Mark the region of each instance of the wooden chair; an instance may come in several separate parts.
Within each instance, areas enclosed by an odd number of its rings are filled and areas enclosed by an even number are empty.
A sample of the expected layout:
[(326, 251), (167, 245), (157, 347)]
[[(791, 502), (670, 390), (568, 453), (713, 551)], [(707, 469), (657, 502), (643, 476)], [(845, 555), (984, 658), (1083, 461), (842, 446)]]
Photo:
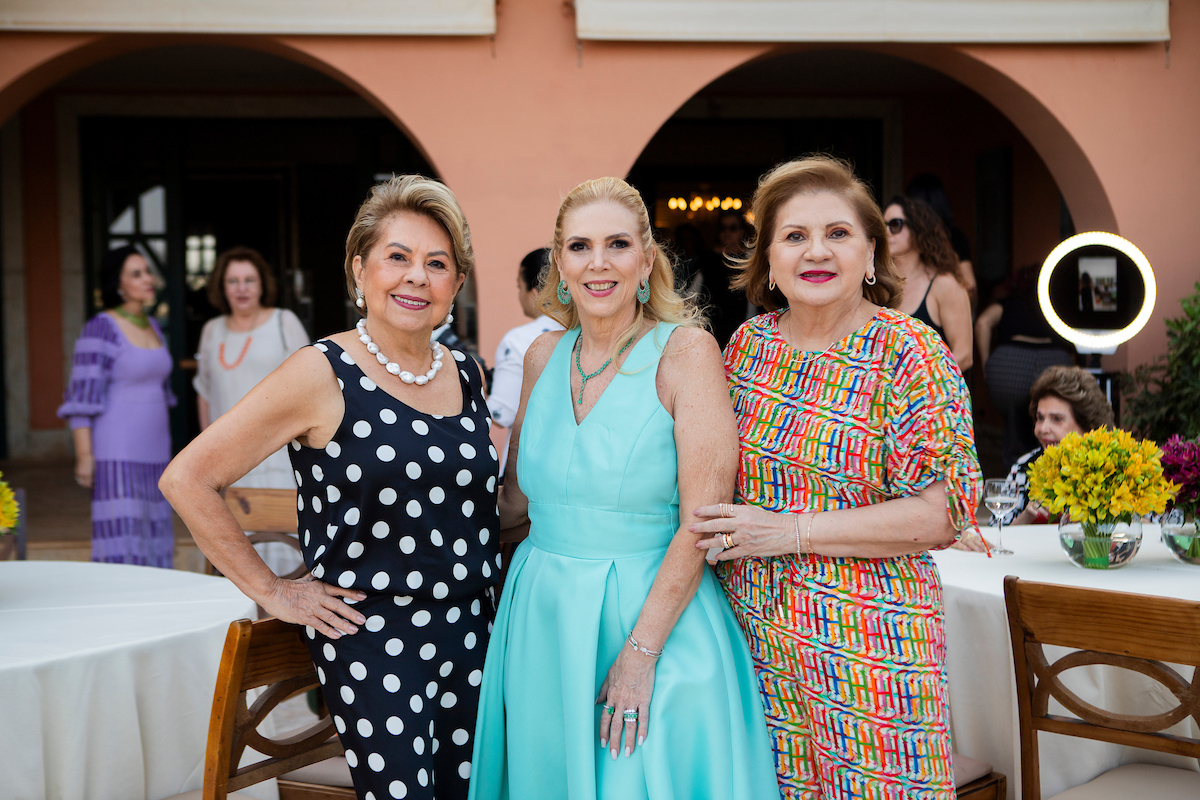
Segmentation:
[(957, 800), (1006, 800), (1007, 794), (1006, 776), (992, 771), (992, 765), (954, 752), (952, 764)]
[[(253, 532), (247, 537), (252, 544), (272, 541), (283, 543), (301, 552), (301, 547), (297, 534), (298, 527), (295, 490), (285, 489), (257, 489), (230, 487), (225, 493), (225, 503), (243, 530)], [(281, 577), (293, 580), (302, 576), (307, 571), (302, 562), (300, 566)], [(209, 572), (215, 575), (215, 570), (210, 563)]]
[[(1200, 739), (1163, 731), (1190, 717), (1200, 724), (1200, 602), (1028, 582), (1009, 575), (1004, 585), (1015, 667), (1021, 746), (1021, 783), (1023, 800), (1041, 800), (1038, 732), (1046, 732), (1086, 738), (1200, 759)], [(1134, 715), (1111, 713), (1082, 699), (1063, 684), (1059, 676), (1068, 669), (1090, 665), (1109, 665), (1141, 673), (1164, 685), (1178, 701), (1178, 706), (1165, 712)], [(1055, 797), (1059, 800), (1101, 800), (1141, 796), (1162, 800), (1200, 798), (1200, 772), (1155, 765), (1128, 763)], [(1050, 664), (1043, 645), (1067, 647), (1075, 650)], [(1167, 663), (1194, 667), (1195, 675), (1189, 682)], [(1049, 700), (1053, 699), (1075, 716), (1049, 713)]]
[[(271, 618), (253, 622), (243, 619), (230, 624), (216, 682), (208, 734), (203, 789), (178, 795), (169, 800), (222, 800), (247, 797), (230, 793), (270, 778), (279, 778), (280, 800), (351, 800), (356, 797), (353, 788), (313, 784), (285, 776), (297, 770), (338, 757), (344, 752), (329, 715), (308, 728), (278, 740), (265, 737), (257, 729), (270, 711), (283, 701), (320, 685), (310, 654), (302, 638), (302, 628)], [(263, 761), (238, 768), (247, 746), (267, 757)], [(264, 689), (252, 704), (248, 703), (247, 692)]]

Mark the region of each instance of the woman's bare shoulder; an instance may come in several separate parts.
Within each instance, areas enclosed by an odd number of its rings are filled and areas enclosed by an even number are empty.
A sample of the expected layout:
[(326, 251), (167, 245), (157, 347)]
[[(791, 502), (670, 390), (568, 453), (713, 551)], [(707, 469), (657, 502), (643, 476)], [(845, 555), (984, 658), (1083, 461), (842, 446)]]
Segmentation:
[(536, 375), (545, 367), (558, 343), (567, 332), (559, 330), (544, 333), (538, 336), (526, 351), (524, 366), (527, 375), (532, 370)]
[(324, 352), (316, 345), (302, 347), (286, 358), (281, 366), (274, 371), (270, 377), (275, 377), (289, 385), (308, 392), (320, 391), (326, 389), (337, 391), (335, 373)]
[(673, 331), (664, 348), (659, 373), (670, 385), (691, 383), (700, 378), (710, 376), (724, 378), (724, 360), (720, 349), (711, 333), (700, 327), (680, 326)]
[(673, 331), (664, 348), (663, 358), (685, 363), (703, 363), (715, 356), (719, 361), (721, 357), (720, 349), (713, 335), (703, 328), (692, 326), (680, 326)]
[(957, 297), (958, 295), (967, 296), (967, 291), (962, 285), (954, 274), (948, 273), (941, 273), (935, 276), (932, 286), (934, 294), (940, 297), (945, 298)]

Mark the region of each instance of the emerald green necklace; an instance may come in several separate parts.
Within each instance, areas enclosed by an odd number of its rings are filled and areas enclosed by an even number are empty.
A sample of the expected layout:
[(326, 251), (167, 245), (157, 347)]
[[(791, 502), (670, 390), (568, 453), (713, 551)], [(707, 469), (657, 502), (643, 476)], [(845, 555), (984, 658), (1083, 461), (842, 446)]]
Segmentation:
[(611, 357), (597, 370), (589, 374), (585, 374), (581, 366), (582, 333), (576, 342), (575, 351), (575, 366), (581, 378), (581, 386), (577, 403), (582, 406), (583, 402), (584, 389), (589, 380), (599, 375), (607, 368), (614, 358), (618, 357), (634, 342), (634, 337), (630, 337), (617, 353), (616, 356)]

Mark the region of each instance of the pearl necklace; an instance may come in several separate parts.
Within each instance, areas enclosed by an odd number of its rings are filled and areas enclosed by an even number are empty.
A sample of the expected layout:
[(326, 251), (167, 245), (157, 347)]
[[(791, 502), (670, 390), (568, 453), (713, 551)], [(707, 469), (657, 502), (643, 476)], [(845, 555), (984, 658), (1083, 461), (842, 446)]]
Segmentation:
[(435, 378), (437, 373), (442, 367), (443, 350), (436, 341), (432, 341), (430, 345), (433, 352), (433, 360), (432, 365), (428, 372), (423, 375), (415, 375), (411, 372), (402, 370), (398, 364), (389, 360), (380, 350), (367, 332), (365, 319), (360, 319), (356, 326), (360, 340), (366, 347), (369, 353), (375, 356), (378, 361), (390, 373), (399, 377), (403, 383), (408, 384), (424, 385)]

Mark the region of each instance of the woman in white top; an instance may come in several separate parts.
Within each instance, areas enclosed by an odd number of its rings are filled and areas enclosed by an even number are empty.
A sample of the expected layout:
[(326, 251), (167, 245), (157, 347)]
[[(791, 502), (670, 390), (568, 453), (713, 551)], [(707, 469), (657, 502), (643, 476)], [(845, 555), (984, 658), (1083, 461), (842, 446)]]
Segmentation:
[[(197, 392), (200, 424), (202, 430), (229, 410), (290, 355), (309, 343), (310, 339), (300, 320), (290, 310), (274, 308), (276, 289), (273, 276), (263, 257), (251, 248), (235, 247), (220, 255), (208, 284), (209, 301), (223, 314), (205, 323), (197, 356), (198, 368), (193, 384)], [(233, 485), (241, 487), (296, 489), (286, 448), (273, 454)], [(286, 574), (300, 564), (299, 552), (279, 543), (264, 543), (256, 547), (275, 574)]]
[(526, 353), (532, 343), (543, 333), (563, 329), (560, 324), (545, 314), (538, 301), (542, 278), (549, 263), (549, 248), (540, 248), (529, 253), (522, 259), (517, 277), (518, 299), (523, 312), (531, 321), (507, 331), (496, 350), (491, 388), (487, 403), (492, 421), (490, 438), (500, 454), (501, 472), (506, 462), (509, 431), (513, 424), (518, 410), (524, 374), (523, 370)]

